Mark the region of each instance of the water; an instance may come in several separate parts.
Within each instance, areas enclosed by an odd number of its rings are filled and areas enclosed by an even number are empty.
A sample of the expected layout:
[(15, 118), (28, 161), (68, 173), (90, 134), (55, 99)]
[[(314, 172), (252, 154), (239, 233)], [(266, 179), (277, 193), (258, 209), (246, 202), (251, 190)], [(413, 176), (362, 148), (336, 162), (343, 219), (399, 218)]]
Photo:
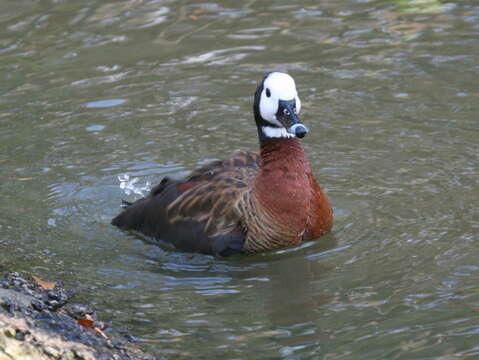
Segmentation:
[[(135, 335), (144, 350), (169, 359), (454, 359), (479, 357), (479, 195), (478, 191), (479, 7), (476, 1), (373, 1), (363, 0), (274, 2), (110, 1), (48, 1), (0, 2), (0, 266), (3, 271), (14, 269), (79, 288), (78, 301), (92, 302), (102, 318)], [(223, 158), (237, 149), (257, 149), (257, 140), (251, 112), (252, 94), (262, 74), (272, 70), (288, 71), (295, 77), (303, 104), (302, 118), (311, 130), (303, 142), (315, 173), (335, 206), (335, 228), (330, 235), (297, 248), (260, 255), (226, 259), (172, 252), (111, 227), (108, 221), (119, 212), (121, 199), (136, 199), (138, 194), (125, 195), (127, 174), (137, 190), (158, 182), (165, 174), (178, 175), (210, 159)]]

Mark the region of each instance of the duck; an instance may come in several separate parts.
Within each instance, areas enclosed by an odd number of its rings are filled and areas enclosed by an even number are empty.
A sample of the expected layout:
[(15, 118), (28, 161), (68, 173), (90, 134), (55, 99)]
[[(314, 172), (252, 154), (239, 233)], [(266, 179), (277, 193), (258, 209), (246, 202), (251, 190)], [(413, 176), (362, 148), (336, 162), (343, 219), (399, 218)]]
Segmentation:
[(259, 153), (247, 151), (238, 151), (229, 159), (208, 162), (181, 179), (176, 179), (166, 176), (145, 197), (132, 202), (124, 202), (123, 211), (112, 220), (111, 224), (122, 229), (136, 231), (170, 245), (178, 251), (207, 254), (222, 257), (237, 254), (259, 253), (298, 245), (304, 242), (318, 238), (330, 232), (333, 224), (333, 211), (330, 202), (313, 175), (303, 147), (299, 141), (310, 131), (299, 119), (301, 104), (294, 79), (285, 72), (270, 72), (263, 77), (254, 94), (253, 111), (259, 139)]

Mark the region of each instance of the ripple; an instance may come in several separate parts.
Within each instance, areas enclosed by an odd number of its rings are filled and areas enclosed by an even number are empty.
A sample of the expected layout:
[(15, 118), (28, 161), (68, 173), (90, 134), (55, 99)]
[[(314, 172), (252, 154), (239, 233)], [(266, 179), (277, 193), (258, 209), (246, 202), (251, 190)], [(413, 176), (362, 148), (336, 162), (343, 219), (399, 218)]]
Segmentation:
[[(253, 51), (262, 51), (267, 48), (264, 46), (243, 46), (237, 47), (209, 51), (198, 55), (188, 56), (182, 60), (178, 61), (178, 64), (186, 65), (187, 64), (206, 63), (209, 65), (220, 65), (233, 63), (243, 59), (247, 57)], [(163, 64), (163, 66), (169, 66), (174, 64)]]
[(86, 130), (92, 132), (97, 132), (101, 131), (105, 129), (105, 126), (103, 125), (92, 125), (87, 127), (86, 126)]
[(105, 100), (100, 100), (86, 103), (84, 107), (91, 108), (105, 108), (117, 106), (122, 104), (126, 102), (126, 100), (124, 99), (107, 99)]
[(127, 72), (122, 72), (124, 73), (112, 74), (114, 75), (103, 76), (85, 79), (75, 81), (71, 83), (72, 88), (73, 87), (89, 87), (98, 85), (102, 84), (111, 83), (117, 82), (124, 79), (128, 74)]

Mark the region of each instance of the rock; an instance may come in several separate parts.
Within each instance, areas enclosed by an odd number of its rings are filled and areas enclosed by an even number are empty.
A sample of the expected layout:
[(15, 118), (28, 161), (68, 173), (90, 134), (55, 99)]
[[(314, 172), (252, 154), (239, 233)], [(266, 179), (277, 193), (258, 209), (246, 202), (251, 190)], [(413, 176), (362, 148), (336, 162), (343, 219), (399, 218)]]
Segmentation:
[[(72, 293), (67, 291), (57, 284), (53, 289), (45, 289), (35, 282), (24, 278), (19, 273), (8, 273), (4, 279), (0, 279), (0, 360), (91, 360), (105, 359), (126, 360), (154, 360), (154, 357), (146, 355), (125, 342), (110, 335), (105, 335), (100, 329), (105, 325), (98, 320), (93, 310), (87, 306), (79, 304), (67, 306)], [(78, 321), (85, 318), (89, 319), (88, 324), (92, 323), (91, 328), (80, 325)]]

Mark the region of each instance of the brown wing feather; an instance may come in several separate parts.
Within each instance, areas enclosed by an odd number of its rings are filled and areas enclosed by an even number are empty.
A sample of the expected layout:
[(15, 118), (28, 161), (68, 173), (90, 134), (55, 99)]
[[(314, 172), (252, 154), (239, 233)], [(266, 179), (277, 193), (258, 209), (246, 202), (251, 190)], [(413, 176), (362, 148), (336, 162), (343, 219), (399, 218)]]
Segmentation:
[(240, 198), (248, 197), (251, 183), (259, 169), (259, 156), (253, 153), (245, 152), (239, 152), (232, 159), (225, 161), (213, 161), (194, 171), (186, 178), (179, 180), (175, 180), (165, 177), (160, 184), (154, 187), (149, 195), (130, 204), (117, 216), (112, 221), (113, 225), (126, 229), (137, 230), (148, 236), (152, 236), (170, 243), (180, 250), (225, 256), (245, 251), (244, 246), (246, 236), (241, 214), (235, 209)]
[(247, 167), (258, 168), (259, 166), (260, 157), (258, 153), (255, 153), (247, 151), (238, 151), (234, 153), (233, 157), (227, 160), (218, 160), (212, 161), (193, 171), (185, 178), (185, 182), (195, 181), (197, 182), (208, 181), (221, 171), (234, 169), (237, 168)]
[(259, 170), (259, 155), (251, 152), (237, 152), (231, 159), (222, 161), (213, 161), (194, 171), (184, 180), (186, 190), (167, 207), (167, 214), (169, 221), (173, 224), (188, 221), (206, 222), (204, 232), (211, 237), (228, 233), (239, 223), (240, 217), (236, 210), (236, 203), (247, 189)]

